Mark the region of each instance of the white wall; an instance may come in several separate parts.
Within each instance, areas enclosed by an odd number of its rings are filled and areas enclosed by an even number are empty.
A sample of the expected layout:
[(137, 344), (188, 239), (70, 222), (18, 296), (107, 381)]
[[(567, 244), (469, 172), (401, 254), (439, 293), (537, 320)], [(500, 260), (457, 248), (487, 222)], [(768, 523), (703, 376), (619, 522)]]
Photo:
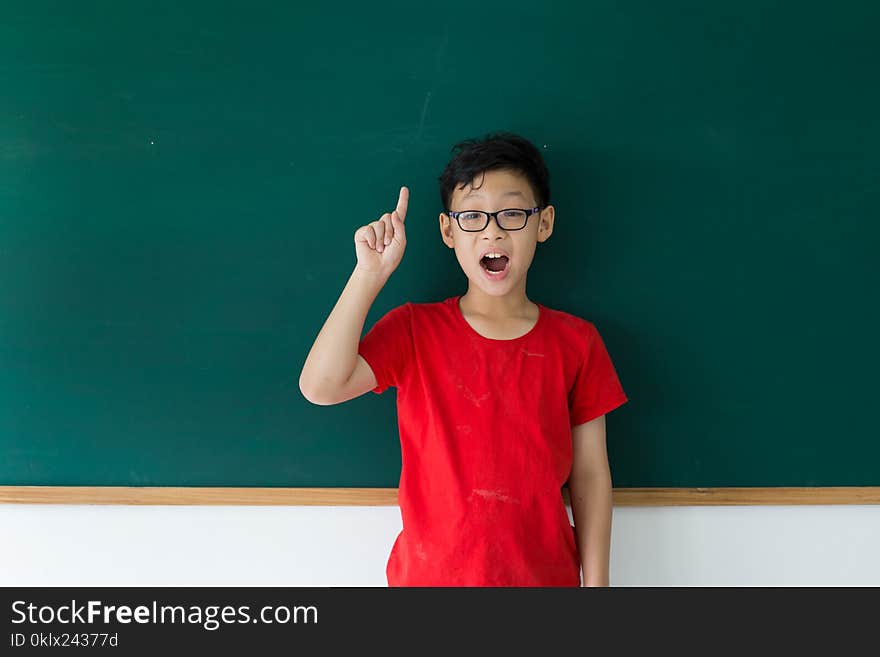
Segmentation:
[[(398, 507), (270, 507), (46, 505), (0, 505), (0, 586), (385, 586), (385, 561), (401, 524)], [(611, 586), (880, 585), (880, 506), (756, 506), (752, 507), (617, 507), (613, 512)]]

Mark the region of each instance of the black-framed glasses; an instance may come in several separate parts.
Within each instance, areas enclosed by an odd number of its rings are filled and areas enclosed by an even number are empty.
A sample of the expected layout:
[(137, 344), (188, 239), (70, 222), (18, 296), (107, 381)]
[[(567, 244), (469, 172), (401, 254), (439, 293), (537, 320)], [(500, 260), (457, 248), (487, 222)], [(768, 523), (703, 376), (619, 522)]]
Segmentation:
[(463, 231), (470, 232), (480, 232), (488, 226), (490, 219), (494, 217), (496, 222), (501, 229), (510, 231), (524, 229), (530, 216), (540, 211), (540, 206), (528, 209), (512, 208), (491, 212), (467, 210), (455, 212), (447, 210), (447, 214), (456, 220)]

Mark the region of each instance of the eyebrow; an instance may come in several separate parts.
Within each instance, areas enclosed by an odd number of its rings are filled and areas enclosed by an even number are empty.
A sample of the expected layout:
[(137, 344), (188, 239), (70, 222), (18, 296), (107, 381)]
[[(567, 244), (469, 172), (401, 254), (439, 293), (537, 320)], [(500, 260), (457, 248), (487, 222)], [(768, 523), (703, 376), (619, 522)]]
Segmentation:
[[(501, 194), (502, 197), (513, 196), (519, 196), (525, 198), (524, 194), (519, 191), (508, 191)], [(471, 191), (463, 197), (465, 198), (472, 197), (480, 197), (484, 196), (480, 193)]]

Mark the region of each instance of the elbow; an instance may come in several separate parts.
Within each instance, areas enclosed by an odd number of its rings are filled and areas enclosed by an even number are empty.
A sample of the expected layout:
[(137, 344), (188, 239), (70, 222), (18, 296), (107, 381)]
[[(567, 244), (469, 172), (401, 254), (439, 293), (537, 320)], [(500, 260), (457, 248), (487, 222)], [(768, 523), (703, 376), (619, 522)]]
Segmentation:
[(327, 396), (313, 386), (301, 375), (299, 382), (299, 388), (301, 393), (306, 400), (313, 404), (321, 406), (333, 405), (335, 402), (331, 401)]
[(304, 398), (311, 403), (316, 405), (323, 406), (332, 405), (332, 402), (326, 400), (322, 397), (310, 391), (304, 390), (301, 387), (301, 392)]
[(612, 481), (609, 469), (600, 469), (573, 471), (570, 475), (569, 480), (569, 488), (599, 488), (612, 487)]
[(304, 398), (312, 404), (323, 405), (319, 396), (302, 374), (300, 375), (299, 382), (299, 389)]
[(587, 483), (598, 482), (602, 483), (611, 480), (610, 468), (600, 466), (581, 469), (574, 469), (570, 474), (570, 480)]

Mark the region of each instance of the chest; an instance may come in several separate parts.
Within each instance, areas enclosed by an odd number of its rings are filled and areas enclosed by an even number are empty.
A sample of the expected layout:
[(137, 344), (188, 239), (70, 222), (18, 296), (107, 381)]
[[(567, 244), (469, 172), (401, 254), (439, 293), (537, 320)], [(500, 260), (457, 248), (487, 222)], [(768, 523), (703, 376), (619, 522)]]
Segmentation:
[(495, 418), (516, 417), (539, 418), (551, 413), (555, 415), (566, 413), (570, 393), (577, 373), (578, 359), (570, 345), (537, 336), (532, 339), (485, 341), (476, 336), (466, 336), (454, 341), (436, 341), (427, 336), (425, 340), (416, 342), (417, 360), (420, 364), (419, 375), (427, 389), (433, 390), (448, 408), (456, 408), (477, 414), (489, 413)]
[(529, 335), (526, 339), (487, 345), (483, 341), (466, 337), (453, 342), (422, 339), (415, 344), (418, 368), (399, 401), (406, 407), (406, 418), (412, 418), (413, 430), (406, 433), (407, 453), (420, 453), (419, 461), (430, 462), (435, 469), (440, 464), (453, 464), (451, 479), (462, 478), (467, 481), (490, 482), (516, 482), (517, 491), (526, 485), (545, 492), (563, 483), (571, 467), (570, 394), (577, 372), (578, 359), (570, 356), (564, 344)]

